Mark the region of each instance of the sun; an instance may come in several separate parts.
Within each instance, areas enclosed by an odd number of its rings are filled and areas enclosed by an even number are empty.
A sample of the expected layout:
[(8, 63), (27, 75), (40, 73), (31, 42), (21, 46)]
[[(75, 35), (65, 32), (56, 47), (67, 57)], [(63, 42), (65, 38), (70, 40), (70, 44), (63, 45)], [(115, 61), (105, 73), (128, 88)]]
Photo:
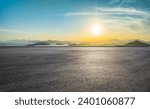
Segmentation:
[(100, 24), (96, 23), (97, 24), (93, 24), (91, 27), (91, 31), (92, 35), (97, 36), (101, 35), (102, 33), (102, 28)]

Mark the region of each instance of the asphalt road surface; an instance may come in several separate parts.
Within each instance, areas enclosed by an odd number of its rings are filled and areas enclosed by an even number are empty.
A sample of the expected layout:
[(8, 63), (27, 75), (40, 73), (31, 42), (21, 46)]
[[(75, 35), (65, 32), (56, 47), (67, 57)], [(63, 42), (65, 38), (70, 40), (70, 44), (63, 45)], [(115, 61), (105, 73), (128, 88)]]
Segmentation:
[(41, 91), (52, 92), (56, 91), (60, 92), (61, 91), (66, 92), (75, 91), (92, 92), (90, 91), (99, 92), (106, 91), (106, 92), (110, 91), (115, 92), (134, 91), (138, 92), (145, 91), (150, 91), (150, 47), (1, 47), (0, 50), (0, 91), (6, 91), (6, 92), (10, 91), (21, 92), (30, 91), (37, 92)]

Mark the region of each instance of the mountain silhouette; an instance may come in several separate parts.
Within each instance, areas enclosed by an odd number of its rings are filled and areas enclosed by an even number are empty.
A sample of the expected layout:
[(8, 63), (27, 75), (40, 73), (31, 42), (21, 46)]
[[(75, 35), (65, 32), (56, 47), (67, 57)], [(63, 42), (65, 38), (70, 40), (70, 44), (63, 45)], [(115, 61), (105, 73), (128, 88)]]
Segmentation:
[(130, 47), (135, 46), (141, 46), (139, 47), (144, 46), (150, 46), (150, 45), (144, 42), (138, 40), (134, 40), (136, 41), (130, 42), (124, 45), (125, 46), (132, 46)]
[(43, 42), (38, 42), (32, 45), (49, 45), (49, 43), (47, 42), (41, 41)]
[[(40, 41), (33, 44), (28, 45), (31, 46), (43, 46), (41, 45), (46, 46), (65, 46), (63, 45), (70, 46), (87, 46), (88, 44), (87, 42), (87, 44), (85, 43), (78, 43), (66, 41), (62, 41), (52, 40), (49, 40), (45, 41)], [(150, 44), (147, 43), (143, 41), (139, 40), (134, 40), (136, 41), (129, 42), (123, 45), (118, 45), (120, 44), (116, 45), (115, 44), (113, 45), (109, 45), (111, 46), (126, 47), (135, 47), (133, 46), (137, 47), (141, 47), (150, 46)], [(108, 46), (106, 45), (99, 45), (102, 46)], [(91, 45), (89, 43), (89, 47), (90, 46), (93, 46)]]

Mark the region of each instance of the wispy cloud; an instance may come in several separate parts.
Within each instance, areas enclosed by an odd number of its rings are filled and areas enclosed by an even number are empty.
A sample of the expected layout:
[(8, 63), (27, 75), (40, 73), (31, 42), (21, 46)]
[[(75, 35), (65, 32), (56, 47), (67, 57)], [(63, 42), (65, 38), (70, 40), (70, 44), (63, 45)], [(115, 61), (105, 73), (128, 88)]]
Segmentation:
[(67, 13), (65, 14), (66, 18), (68, 16), (83, 16), (96, 15), (96, 13), (94, 12), (69, 12), (71, 13)]
[(150, 7), (149, 7), (147, 8), (146, 9), (146, 10), (150, 10)]
[(109, 4), (112, 5), (117, 4), (115, 5), (119, 5), (117, 6), (120, 7), (124, 5), (128, 5), (127, 4), (136, 2), (136, 0), (111, 0)]
[[(149, 29), (147, 28), (150, 28), (150, 13), (147, 11), (141, 10), (134, 8), (125, 8), (121, 7), (109, 8), (104, 8), (100, 7), (96, 8), (96, 7), (92, 10), (96, 10), (98, 11), (88, 12), (76, 12), (66, 13), (65, 15), (66, 17), (87, 16), (93, 16), (97, 15), (101, 23), (102, 21), (105, 26), (106, 27), (110, 29), (110, 31), (118, 31), (119, 30), (125, 32), (123, 31), (129, 32), (133, 34), (146, 33), (150, 33)], [(118, 26), (113, 26), (116, 25)], [(120, 23), (121, 22), (123, 23)]]
[(74, 12), (66, 13), (65, 16), (85, 16), (89, 15), (87, 16), (93, 15), (97, 15), (95, 14), (100, 15), (108, 14), (111, 15), (120, 15), (118, 14), (123, 15), (130, 15), (135, 16), (133, 15), (139, 16), (150, 17), (150, 14), (147, 12), (135, 9), (136, 8), (97, 8), (97, 12)]
[(108, 4), (114, 4), (120, 2), (120, 0), (110, 0), (110, 3)]
[(106, 8), (108, 9), (104, 8), (97, 8), (99, 14), (109, 14), (114, 15), (118, 14), (131, 15), (135, 15), (149, 17), (150, 15), (150, 14), (144, 11), (138, 10), (134, 8)]
[(1, 27), (0, 32), (4, 32), (7, 33), (5, 32), (10, 33), (28, 33), (30, 32), (21, 31), (13, 29), (2, 29)]

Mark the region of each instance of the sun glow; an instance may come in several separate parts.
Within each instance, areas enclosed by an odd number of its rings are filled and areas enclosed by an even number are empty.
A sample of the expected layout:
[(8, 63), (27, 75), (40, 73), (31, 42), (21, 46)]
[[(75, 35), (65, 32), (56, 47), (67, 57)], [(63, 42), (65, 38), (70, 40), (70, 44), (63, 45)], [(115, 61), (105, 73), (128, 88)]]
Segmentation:
[(94, 36), (98, 36), (102, 34), (102, 28), (100, 24), (96, 23), (97, 24), (93, 24), (91, 27), (91, 32)]

